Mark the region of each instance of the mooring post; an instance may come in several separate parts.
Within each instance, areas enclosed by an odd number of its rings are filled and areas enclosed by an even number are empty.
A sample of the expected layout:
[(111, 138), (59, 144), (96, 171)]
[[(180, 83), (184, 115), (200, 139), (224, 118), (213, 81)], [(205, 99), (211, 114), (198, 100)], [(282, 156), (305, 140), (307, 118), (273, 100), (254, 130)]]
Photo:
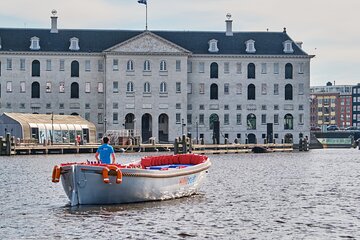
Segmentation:
[(178, 149), (179, 145), (178, 147), (179, 142), (178, 144), (178, 138), (175, 138), (174, 145), (174, 154), (178, 154)]
[(184, 135), (186, 134), (182, 135), (182, 153), (186, 153), (187, 151), (187, 150), (186, 135)]
[(6, 136), (6, 153), (4, 153), (8, 156), (10, 156), (11, 152), (11, 146), (10, 137), (10, 133), (7, 133)]

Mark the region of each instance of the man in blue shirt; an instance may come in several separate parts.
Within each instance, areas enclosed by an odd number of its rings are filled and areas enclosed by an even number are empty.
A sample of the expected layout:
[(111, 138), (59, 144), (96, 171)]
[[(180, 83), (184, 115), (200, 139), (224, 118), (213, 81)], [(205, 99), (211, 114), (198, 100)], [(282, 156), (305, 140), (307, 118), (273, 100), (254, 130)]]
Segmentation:
[[(113, 163), (111, 164), (115, 164), (115, 153), (113, 147), (108, 144), (109, 140), (109, 138), (108, 137), (104, 137), (102, 140), (103, 144), (98, 149), (95, 155), (96, 160), (100, 163), (108, 164)], [(110, 160), (110, 154), (112, 158), (112, 163)], [(100, 155), (100, 159), (99, 157)]]

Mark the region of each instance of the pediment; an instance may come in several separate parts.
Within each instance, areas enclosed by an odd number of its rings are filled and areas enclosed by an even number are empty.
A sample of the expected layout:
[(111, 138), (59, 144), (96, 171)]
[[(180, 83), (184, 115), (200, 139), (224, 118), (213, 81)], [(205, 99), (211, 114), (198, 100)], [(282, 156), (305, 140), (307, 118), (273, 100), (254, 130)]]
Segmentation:
[(147, 31), (123, 42), (116, 45), (104, 51), (106, 52), (129, 53), (161, 53), (184, 54), (189, 54), (189, 51), (153, 33)]

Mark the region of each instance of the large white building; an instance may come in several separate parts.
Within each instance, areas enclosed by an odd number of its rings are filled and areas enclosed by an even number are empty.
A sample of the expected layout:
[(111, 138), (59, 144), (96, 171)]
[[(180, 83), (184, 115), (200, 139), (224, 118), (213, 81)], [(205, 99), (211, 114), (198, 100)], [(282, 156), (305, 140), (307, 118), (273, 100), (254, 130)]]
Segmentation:
[(231, 143), (236, 139), (242, 143), (269, 140), (297, 142), (302, 135), (309, 135), (309, 104), (310, 60), (313, 56), (304, 52), (301, 47), (301, 43), (293, 41), (284, 30), (279, 32), (232, 32), (232, 20), (226, 20), (226, 31), (221, 32), (197, 31), (140, 31), (118, 30), (69, 30), (57, 28), (57, 16), (52, 16), (52, 29), (14, 29), (0, 28), (0, 112), (77, 114), (96, 124), (99, 138), (108, 130), (135, 129), (141, 133), (142, 141), (146, 142), (151, 137), (155, 137), (156, 141), (171, 142), (180, 135), (191, 133), (192, 138), (202, 138), (209, 144), (215, 139), (222, 143), (226, 137)]

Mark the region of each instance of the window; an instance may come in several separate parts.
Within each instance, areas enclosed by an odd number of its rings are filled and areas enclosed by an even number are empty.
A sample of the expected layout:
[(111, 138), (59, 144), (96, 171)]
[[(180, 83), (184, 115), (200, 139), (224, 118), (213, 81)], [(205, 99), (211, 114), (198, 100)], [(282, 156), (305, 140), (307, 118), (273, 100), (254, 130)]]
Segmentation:
[(214, 63), (211, 63), (210, 68), (210, 78), (218, 78), (218, 64), (216, 62), (212, 62)]
[(305, 73), (304, 72), (304, 63), (299, 63), (299, 69), (298, 73), (301, 74)]
[(285, 84), (285, 100), (293, 100), (293, 89), (291, 84), (287, 84), (286, 86)]
[(236, 66), (236, 70), (237, 74), (241, 74), (242, 72), (242, 63), (237, 63)]
[(60, 82), (59, 85), (59, 91), (60, 93), (64, 93), (65, 91), (65, 83), (64, 82)]
[(90, 121), (90, 114), (91, 113), (87, 112), (85, 114), (85, 120)]
[(46, 105), (46, 109), (51, 109), (51, 103), (47, 103)]
[(128, 60), (130, 61), (127, 61), (127, 68), (126, 66), (127, 71), (134, 71), (134, 62), (132, 60)]
[(279, 74), (279, 63), (274, 63), (274, 74)]
[(64, 71), (65, 69), (65, 60), (61, 59), (59, 63), (59, 71)]
[(249, 53), (254, 53), (256, 52), (255, 45), (255, 41), (251, 39), (245, 42), (246, 46), (246, 52)]
[(199, 73), (204, 73), (205, 70), (205, 66), (204, 62), (199, 62)]
[(192, 104), (188, 104), (187, 106), (187, 110), (192, 110)]
[(35, 36), (31, 38), (30, 41), (31, 42), (30, 49), (33, 50), (38, 50), (40, 49), (40, 45), (39, 43), (40, 39), (37, 37)]
[(181, 103), (176, 103), (176, 109), (181, 109)]
[(299, 125), (303, 125), (304, 123), (304, 114), (299, 114)]
[(292, 64), (288, 63), (285, 65), (285, 79), (293, 79), (293, 68)]
[(145, 60), (144, 63), (144, 69), (142, 70), (147, 71), (151, 71), (151, 67), (150, 62), (149, 60)]
[(164, 60), (163, 59), (160, 63), (160, 71), (167, 71), (166, 61)]
[(40, 98), (40, 84), (37, 82), (33, 82), (31, 86), (31, 98)]
[(126, 86), (126, 92), (130, 93), (133, 92), (134, 92), (134, 83), (130, 81), (129, 81)]
[(176, 93), (181, 93), (181, 82), (176, 82)]
[[(176, 70), (177, 72), (181, 71), (181, 60), (176, 60), (176, 64), (175, 67), (176, 65)], [(192, 63), (190, 62), (188, 62), (188, 65), (189, 66), (189, 63)], [(189, 67), (188, 68), (188, 72), (189, 71)]]
[(204, 94), (205, 90), (205, 88), (204, 83), (199, 83), (199, 94)]
[(237, 110), (242, 110), (242, 105), (238, 104), (236, 107)]
[(229, 110), (229, 105), (227, 104), (224, 105), (224, 110)]
[(192, 114), (187, 114), (187, 124), (192, 124)]
[(89, 82), (85, 82), (85, 93), (90, 93), (91, 91), (91, 83)]
[(262, 63), (261, 66), (261, 72), (262, 74), (266, 74), (267, 72), (267, 67), (266, 63)]
[(292, 47), (292, 41), (290, 40), (288, 40), (283, 43), (284, 49), (283, 48), (284, 53), (293, 53), (294, 51)]
[(299, 95), (303, 95), (304, 93), (304, 85), (305, 84), (301, 83), (299, 85)]
[(290, 114), (286, 114), (284, 118), (284, 130), (292, 130), (293, 128), (293, 116)]
[(250, 130), (256, 130), (256, 116), (253, 114), (248, 114), (247, 117), (247, 129)]
[(79, 98), (79, 84), (77, 82), (73, 82), (71, 85), (71, 91), (70, 98)]
[(229, 94), (229, 83), (225, 83), (224, 86), (224, 94), (227, 95)]
[(204, 125), (204, 114), (199, 114), (199, 123), (200, 125)]
[(241, 114), (237, 114), (236, 117), (236, 124), (238, 125), (242, 125), (242, 123)]
[(118, 71), (119, 70), (118, 59), (113, 59), (113, 71)]
[(274, 95), (279, 95), (279, 84), (274, 84)]
[(113, 113), (113, 122), (114, 124), (118, 124), (118, 113)]
[(113, 84), (113, 93), (118, 93), (119, 91), (119, 85), (118, 81), (114, 81)]
[(64, 103), (59, 103), (59, 109), (64, 109)]
[(262, 114), (261, 117), (261, 124), (266, 124), (266, 114)]
[(75, 60), (71, 62), (71, 77), (79, 77), (79, 62)]
[(52, 90), (52, 86), (51, 82), (46, 82), (46, 93), (51, 93)]
[(104, 91), (104, 87), (102, 82), (98, 82), (98, 93), (103, 93)]
[(98, 124), (103, 124), (103, 114), (102, 113), (98, 113)]
[(277, 125), (279, 124), (279, 115), (278, 114), (274, 114), (274, 124)]
[(144, 93), (150, 93), (151, 91), (150, 83), (149, 82), (145, 82), (144, 85)]
[(51, 61), (52, 60), (48, 59), (46, 61), (46, 71), (51, 71), (52, 70), (52, 66)]
[(187, 83), (187, 94), (192, 94), (192, 83)]
[(90, 108), (90, 103), (86, 103), (85, 105), (85, 109), (90, 109), (91, 107)]
[(267, 110), (267, 105), (261, 105), (261, 110)]
[(249, 86), (248, 84), (248, 100), (255, 100), (255, 86), (254, 84), (250, 84)]
[(181, 122), (181, 114), (180, 113), (176, 113), (176, 124), (180, 124)]
[(38, 60), (34, 60), (32, 63), (32, 77), (40, 77), (40, 62)]
[(229, 67), (229, 62), (225, 62), (224, 65), (224, 73), (226, 74), (230, 72)]
[(12, 82), (8, 81), (6, 84), (6, 92), (12, 92)]
[(229, 114), (224, 114), (224, 125), (229, 125)]
[(80, 49), (79, 44), (79, 39), (75, 37), (74, 37), (70, 39), (70, 44), (69, 49), (73, 51), (78, 51)]
[(164, 82), (163, 81), (160, 85), (160, 93), (166, 93), (167, 91), (167, 84)]
[(255, 64), (253, 63), (249, 63), (247, 67), (248, 75), (247, 73), (247, 78), (250, 79), (255, 79)]
[(25, 71), (25, 59), (20, 59), (20, 69), (21, 71)]
[(25, 81), (21, 81), (20, 84), (20, 93), (25, 93), (26, 91), (26, 82)]
[(98, 103), (98, 109), (103, 109), (104, 108), (104, 104), (102, 103)]
[(103, 72), (104, 70), (104, 65), (103, 60), (98, 60), (98, 72)]
[(20, 104), (19, 108), (24, 109), (25, 109), (25, 103), (20, 103)]
[(12, 70), (12, 59), (7, 59), (7, 70)]
[(89, 71), (87, 72), (91, 71), (91, 64), (90, 60), (85, 60), (85, 71)]
[(214, 129), (214, 124), (215, 122), (219, 122), (219, 118), (217, 114), (211, 114), (209, 118), (209, 126), (210, 130)]
[(267, 84), (266, 83), (262, 83), (261, 86), (261, 91), (262, 95), (266, 95), (267, 93)]
[(199, 105), (199, 110), (205, 110), (205, 106), (202, 104)]
[(211, 39), (208, 43), (209, 45), (209, 49), (207, 50), (211, 53), (215, 53), (219, 51), (217, 44), (219, 42), (215, 39)]
[(211, 84), (210, 89), (210, 100), (217, 100), (218, 98), (218, 85), (216, 84)]
[(236, 94), (242, 94), (242, 84), (241, 83), (237, 83), (236, 86)]

